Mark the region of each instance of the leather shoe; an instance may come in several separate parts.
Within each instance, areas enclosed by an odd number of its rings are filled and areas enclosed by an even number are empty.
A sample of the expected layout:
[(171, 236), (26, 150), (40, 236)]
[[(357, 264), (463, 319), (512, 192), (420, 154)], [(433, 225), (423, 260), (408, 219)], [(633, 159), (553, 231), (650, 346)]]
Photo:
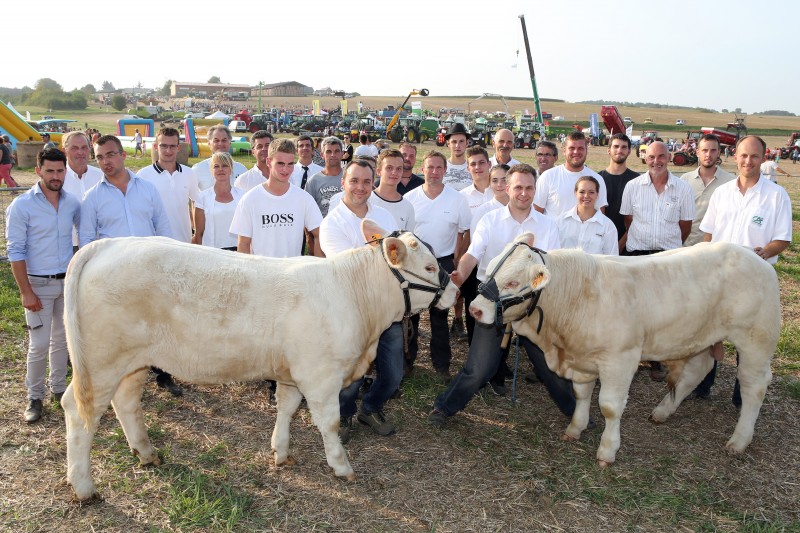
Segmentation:
[(37, 422), (41, 418), (43, 410), (43, 403), (41, 399), (30, 399), (28, 406), (24, 413), (24, 418), (27, 423), (32, 423)]

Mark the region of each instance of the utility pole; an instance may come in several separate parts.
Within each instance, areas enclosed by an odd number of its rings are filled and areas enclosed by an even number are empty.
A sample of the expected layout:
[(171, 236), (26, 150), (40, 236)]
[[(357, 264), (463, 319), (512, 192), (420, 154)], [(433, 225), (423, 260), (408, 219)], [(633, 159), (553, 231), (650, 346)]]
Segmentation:
[(259, 90), (258, 111), (259, 114), (263, 113), (262, 112), (262, 100), (261, 102), (262, 94), (262, 89), (264, 84), (263, 80), (258, 82)]

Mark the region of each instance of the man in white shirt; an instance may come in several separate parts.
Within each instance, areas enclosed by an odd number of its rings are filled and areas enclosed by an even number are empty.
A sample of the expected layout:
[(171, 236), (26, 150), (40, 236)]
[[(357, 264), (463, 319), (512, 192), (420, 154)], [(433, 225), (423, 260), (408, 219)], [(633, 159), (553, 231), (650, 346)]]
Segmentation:
[(230, 232), (238, 235), (237, 248), (239, 252), (270, 257), (295, 257), (301, 255), (304, 230), (309, 234), (309, 250), (316, 256), (321, 257), (322, 253), (319, 246), (319, 226), (322, 220), (322, 216), (317, 205), (308, 193), (290, 183), (290, 178), (294, 167), (295, 147), (290, 139), (276, 139), (270, 146), (268, 159), (270, 168), (270, 178), (262, 185), (254, 188), (244, 195), (237, 206), (231, 226)]
[[(383, 208), (370, 204), (375, 171), (364, 160), (354, 160), (345, 169), (343, 176), (343, 199), (324, 219), (319, 227), (320, 246), (327, 257), (366, 245), (361, 228), (361, 221), (369, 218), (388, 234), (398, 229), (393, 216)], [(375, 433), (386, 437), (396, 432), (395, 425), (384, 417), (383, 407), (399, 386), (403, 376), (403, 333), (401, 322), (394, 322), (379, 338), (375, 362), (377, 377), (363, 397), (356, 419), (372, 428)], [(343, 443), (347, 443), (351, 437), (353, 429), (353, 417), (356, 413), (356, 402), (363, 378), (353, 382), (340, 392), (340, 425), (339, 436)], [(397, 165), (402, 169), (402, 158)]]
[(567, 136), (565, 155), (565, 163), (544, 172), (537, 182), (536, 196), (534, 200), (534, 208), (541, 213), (545, 214), (555, 220), (559, 219), (562, 214), (576, 205), (577, 201), (574, 192), (574, 187), (578, 179), (585, 175), (590, 175), (596, 178), (601, 185), (601, 189), (596, 205), (596, 209), (603, 210), (607, 204), (605, 182), (597, 173), (585, 166), (588, 151), (588, 142), (582, 132), (574, 131)]
[(373, 144), (367, 134), (362, 133), (359, 137), (360, 146), (356, 148), (354, 153), (354, 157), (370, 157), (375, 158), (379, 155), (379, 151), (378, 147)]
[(494, 134), (493, 141), (493, 146), (495, 150), (495, 155), (489, 161), (490, 167), (500, 164), (504, 164), (510, 167), (521, 163), (511, 156), (514, 145), (514, 136), (512, 131), (508, 129), (500, 129)]
[(469, 172), (465, 155), (468, 144), (468, 133), (464, 125), (460, 123), (453, 123), (445, 136), (446, 143), (450, 151), (450, 156), (447, 162), (447, 169), (442, 183), (459, 191), (472, 183), (472, 179)]
[(382, 207), (392, 214), (399, 228), (406, 231), (414, 231), (415, 223), (415, 213), (413, 205), (398, 192), (398, 186), (401, 182), (404, 165), (403, 154), (397, 149), (386, 149), (379, 154), (377, 165), (380, 178), (379, 186), (373, 191), (369, 201), (371, 205)]
[[(407, 193), (404, 197), (414, 206), (416, 223), (414, 233), (433, 248), (433, 252), (442, 268), (451, 273), (463, 252), (464, 240), (464, 233), (468, 232), (471, 216), (468, 203), (465, 197), (452, 188), (445, 186), (442, 181), (447, 163), (443, 153), (432, 151), (424, 156), (422, 169), (425, 177), (425, 184)], [(431, 329), (430, 351), (434, 369), (447, 382), (450, 377), (449, 371), (451, 356), (451, 351), (448, 327), (448, 311), (431, 308), (429, 312)], [(407, 372), (411, 372), (417, 355), (419, 315), (412, 316), (413, 333), (409, 341), (409, 352), (407, 356)]]
[(158, 152), (158, 160), (150, 166), (143, 167), (136, 175), (155, 185), (164, 206), (174, 238), (183, 242), (191, 242), (192, 234), (192, 224), (191, 220), (192, 204), (196, 199), (199, 192), (196, 179), (191, 168), (180, 165), (177, 161), (177, 156), (180, 143), (179, 131), (170, 127), (160, 128), (156, 138), (155, 148)]
[(313, 152), (314, 154), (313, 142), (310, 136), (306, 135), (301, 135), (295, 141), (298, 155), (298, 159), (294, 167), (290, 180), (292, 184), (304, 189), (309, 178), (314, 175), (323, 170), (323, 167), (313, 162)]
[[(213, 152), (223, 152), (230, 153), (232, 137), (230, 130), (223, 124), (218, 124), (209, 128), (207, 135), (208, 144)], [(210, 157), (193, 165), (192, 169), (197, 180), (199, 189), (204, 190), (213, 187), (214, 181), (210, 166)], [(231, 185), (234, 186), (235, 180), (239, 175), (244, 173), (248, 170), (242, 163), (234, 162), (233, 170), (231, 176)]]
[[(746, 136), (738, 141), (735, 154), (738, 170), (738, 178), (719, 186), (710, 199), (706, 213), (698, 229), (705, 233), (704, 240), (708, 242), (731, 242), (751, 248), (759, 257), (774, 265), (780, 253), (786, 250), (792, 240), (792, 210), (791, 201), (785, 189), (772, 182), (761, 174), (761, 165), (765, 159), (766, 143), (758, 136)], [(709, 397), (716, 366), (698, 387), (696, 396)], [(741, 397), (737, 378), (732, 401), (735, 406), (741, 407)], [(723, 354), (722, 347), (714, 346), (711, 354), (721, 361)]]
[[(67, 160), (66, 174), (62, 189), (73, 195), (82, 203), (85, 193), (97, 184), (103, 178), (103, 173), (99, 168), (87, 165), (91, 149), (88, 137), (81, 131), (73, 131), (63, 135), (62, 142)], [(79, 242), (78, 238), (77, 229), (73, 228), (73, 252), (77, 252)]]
[(244, 173), (239, 175), (234, 182), (234, 186), (246, 192), (253, 188), (266, 182), (269, 177), (269, 165), (267, 161), (269, 148), (270, 143), (273, 141), (273, 135), (265, 130), (259, 130), (253, 134), (250, 141), (252, 154), (256, 160), (255, 164), (251, 169)]
[[(456, 285), (462, 285), (472, 270), (478, 267), (478, 278), (482, 283), (487, 281), (486, 267), (490, 261), (502, 252), (506, 245), (523, 233), (532, 232), (536, 237), (536, 246), (545, 251), (560, 248), (560, 241), (556, 225), (554, 221), (531, 208), (535, 190), (535, 170), (528, 165), (522, 164), (511, 168), (507, 176), (510, 201), (507, 206), (487, 213), (479, 223), (469, 248), (460, 261), (457, 270), (450, 275)], [(503, 332), (492, 326), (477, 325), (464, 367), (453, 380), (447, 389), (436, 398), (432, 412), (428, 416), (428, 422), (437, 427), (445, 425), (448, 418), (462, 410), (478, 390), (486, 384), (498, 369), (501, 357), (501, 343)], [(560, 410), (567, 416), (571, 416), (575, 407), (575, 399), (571, 382), (559, 377), (548, 368), (541, 350), (524, 337), (520, 337), (539, 378), (544, 383)]]

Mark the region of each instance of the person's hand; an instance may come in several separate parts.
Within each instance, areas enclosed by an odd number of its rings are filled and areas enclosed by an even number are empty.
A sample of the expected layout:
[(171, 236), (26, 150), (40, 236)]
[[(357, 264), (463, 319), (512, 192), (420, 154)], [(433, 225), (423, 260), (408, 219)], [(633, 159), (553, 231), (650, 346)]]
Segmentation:
[(22, 303), (23, 307), (28, 310), (32, 312), (36, 312), (40, 311), (43, 307), (40, 300), (35, 293), (31, 292), (32, 293), (21, 294)]
[(450, 275), (451, 281), (458, 287), (459, 287), (466, 281), (458, 270), (454, 270)]
[(768, 257), (763, 247), (757, 247), (753, 249), (757, 255), (763, 259), (767, 261)]

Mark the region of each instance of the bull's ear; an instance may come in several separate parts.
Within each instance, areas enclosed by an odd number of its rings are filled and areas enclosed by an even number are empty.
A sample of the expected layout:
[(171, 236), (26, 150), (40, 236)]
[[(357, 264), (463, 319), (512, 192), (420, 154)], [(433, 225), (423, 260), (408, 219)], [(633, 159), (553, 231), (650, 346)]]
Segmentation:
[(532, 247), (534, 246), (535, 238), (534, 234), (530, 232), (526, 232), (516, 238), (514, 242), (525, 242), (528, 246)]
[(407, 253), (407, 248), (405, 243), (401, 239), (393, 237), (388, 237), (383, 240), (383, 245), (386, 258), (390, 265), (395, 268), (400, 268), (403, 266)]
[(376, 241), (383, 238), (388, 232), (379, 226), (372, 220), (366, 218), (362, 221), (361, 226), (362, 232), (364, 236), (365, 242), (373, 246), (379, 245)]
[(546, 267), (542, 266), (534, 272), (534, 276), (531, 285), (534, 290), (540, 290), (548, 284), (550, 280), (550, 275), (549, 271)]

